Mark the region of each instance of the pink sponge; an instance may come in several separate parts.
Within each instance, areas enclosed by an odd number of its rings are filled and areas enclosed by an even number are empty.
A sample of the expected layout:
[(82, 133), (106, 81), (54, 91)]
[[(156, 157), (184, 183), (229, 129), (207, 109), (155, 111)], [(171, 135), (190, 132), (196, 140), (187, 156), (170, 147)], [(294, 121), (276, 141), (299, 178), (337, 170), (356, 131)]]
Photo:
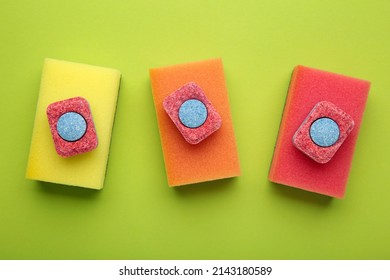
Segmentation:
[[(370, 82), (354, 78), (301, 66), (297, 66), (294, 70), (292, 77), (281, 123), (279, 133), (269, 174), (269, 180), (273, 182), (327, 195), (340, 198), (344, 196), (354, 150), (361, 123), (370, 86)], [(293, 137), (316, 104), (322, 101), (330, 101), (353, 119), (354, 125), (348, 136), (344, 135), (343, 143), (334, 152), (333, 158), (328, 163), (319, 163), (296, 147), (293, 143)]]

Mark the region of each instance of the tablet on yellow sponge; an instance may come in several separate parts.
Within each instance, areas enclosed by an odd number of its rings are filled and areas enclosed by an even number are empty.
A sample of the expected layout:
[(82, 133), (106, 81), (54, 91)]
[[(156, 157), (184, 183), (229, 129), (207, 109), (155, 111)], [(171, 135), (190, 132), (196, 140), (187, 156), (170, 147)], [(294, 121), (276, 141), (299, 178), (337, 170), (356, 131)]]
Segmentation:
[[(118, 70), (52, 59), (46, 59), (44, 64), (31, 144), (26, 173), (26, 177), (30, 179), (95, 189), (99, 189), (103, 187), (110, 146), (112, 128), (114, 120), (121, 74)], [(84, 148), (87, 152), (64, 155), (57, 152), (61, 141), (69, 146), (77, 146), (78, 138), (72, 139), (62, 135), (73, 136), (76, 131), (80, 138), (84, 137), (80, 145), (89, 145), (89, 129), (93, 126), (98, 142), (88, 149)], [(74, 102), (82, 99), (89, 111), (92, 116), (83, 116), (83, 113), (77, 114), (73, 108), (77, 108), (77, 104), (70, 104), (69, 100)], [(53, 111), (60, 107), (61, 110), (66, 111), (65, 105), (70, 106), (67, 111), (73, 114), (64, 114), (61, 120), (54, 120), (58, 126), (53, 126)], [(70, 131), (66, 130), (75, 119), (73, 115), (77, 116), (83, 122), (86, 132), (80, 131), (80, 125), (74, 126), (79, 130)], [(62, 108), (59, 104), (65, 104)], [(69, 120), (69, 116), (74, 118)]]

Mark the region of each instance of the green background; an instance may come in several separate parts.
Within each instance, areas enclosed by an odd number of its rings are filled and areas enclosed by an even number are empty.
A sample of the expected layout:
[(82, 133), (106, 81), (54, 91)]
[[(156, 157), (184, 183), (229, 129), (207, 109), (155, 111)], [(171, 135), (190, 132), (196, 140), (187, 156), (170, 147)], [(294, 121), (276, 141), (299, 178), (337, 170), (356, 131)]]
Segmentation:
[[(1, 99), (0, 122), (1, 133), (0, 142), (0, 259), (390, 259), (390, 151), (389, 147), (390, 131), (389, 107), (390, 103), (390, 2), (377, 0), (287, 1), (113, 1), (39, 1), (1, 0), (0, 19), (0, 87)], [(123, 73), (104, 190), (97, 191), (28, 180), (24, 178), (43, 63), (45, 57), (116, 68)], [(291, 73), (297, 63), (372, 81), (372, 86), (354, 157), (345, 200), (339, 200), (267, 182), (267, 176)], [(151, 90), (148, 69), (215, 57), (223, 59), (242, 171), (241, 177), (174, 188), (168, 188)]]

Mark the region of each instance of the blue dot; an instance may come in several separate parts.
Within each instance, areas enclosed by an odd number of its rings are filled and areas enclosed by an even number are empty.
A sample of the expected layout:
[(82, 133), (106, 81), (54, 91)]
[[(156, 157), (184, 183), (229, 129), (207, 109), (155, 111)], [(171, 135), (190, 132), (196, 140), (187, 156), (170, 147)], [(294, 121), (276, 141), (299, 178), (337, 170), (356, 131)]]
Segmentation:
[(195, 128), (199, 127), (204, 124), (207, 118), (208, 114), (206, 106), (200, 101), (196, 99), (189, 99), (184, 102), (179, 109), (179, 118), (182, 124), (187, 127), (190, 128)]
[(65, 140), (71, 142), (76, 141), (82, 138), (86, 132), (87, 126), (87, 124), (83, 116), (77, 113), (73, 112), (68, 112), (64, 114), (58, 119), (57, 126), (57, 131), (60, 137)]
[(333, 120), (329, 118), (323, 117), (325, 118), (320, 118), (313, 122), (310, 128), (310, 136), (314, 143), (321, 147), (327, 147), (331, 146), (335, 144), (339, 138), (340, 134), (340, 130), (338, 124)]

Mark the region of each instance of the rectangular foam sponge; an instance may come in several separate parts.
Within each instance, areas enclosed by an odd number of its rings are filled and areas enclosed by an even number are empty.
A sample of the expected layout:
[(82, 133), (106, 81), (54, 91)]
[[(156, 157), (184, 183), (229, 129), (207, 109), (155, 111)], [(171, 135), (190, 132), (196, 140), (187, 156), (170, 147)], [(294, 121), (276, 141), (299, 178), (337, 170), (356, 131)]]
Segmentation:
[[(303, 66), (297, 66), (293, 73), (287, 97), (269, 174), (270, 181), (338, 198), (344, 197), (347, 182), (356, 143), (370, 87), (370, 82)], [(316, 104), (321, 101), (329, 101), (339, 107), (353, 118), (356, 125), (334, 156), (328, 163), (322, 164), (314, 161), (293, 145), (292, 140), (294, 134)]]
[[(222, 62), (222, 59), (212, 59), (204, 61), (189, 63), (167, 67), (151, 69), (150, 72), (154, 101), (158, 122), (169, 187), (170, 186), (177, 186), (231, 177), (240, 176), (240, 171), (239, 160), (230, 109)], [(176, 90), (189, 82), (194, 82), (202, 88), (205, 94), (220, 115), (222, 120), (222, 127), (200, 143), (195, 145), (187, 143), (180, 133), (173, 122), (163, 108), (163, 100)]]
[[(34, 125), (29, 157), (27, 166), (26, 177), (30, 179), (95, 189), (101, 189), (104, 183), (111, 139), (111, 135), (115, 114), (121, 74), (118, 70), (51, 59), (46, 59), (44, 63)], [(79, 96), (85, 98), (89, 103), (98, 138), (98, 145), (95, 150), (67, 158), (60, 157), (56, 152), (46, 113), (47, 108), (51, 103)]]

